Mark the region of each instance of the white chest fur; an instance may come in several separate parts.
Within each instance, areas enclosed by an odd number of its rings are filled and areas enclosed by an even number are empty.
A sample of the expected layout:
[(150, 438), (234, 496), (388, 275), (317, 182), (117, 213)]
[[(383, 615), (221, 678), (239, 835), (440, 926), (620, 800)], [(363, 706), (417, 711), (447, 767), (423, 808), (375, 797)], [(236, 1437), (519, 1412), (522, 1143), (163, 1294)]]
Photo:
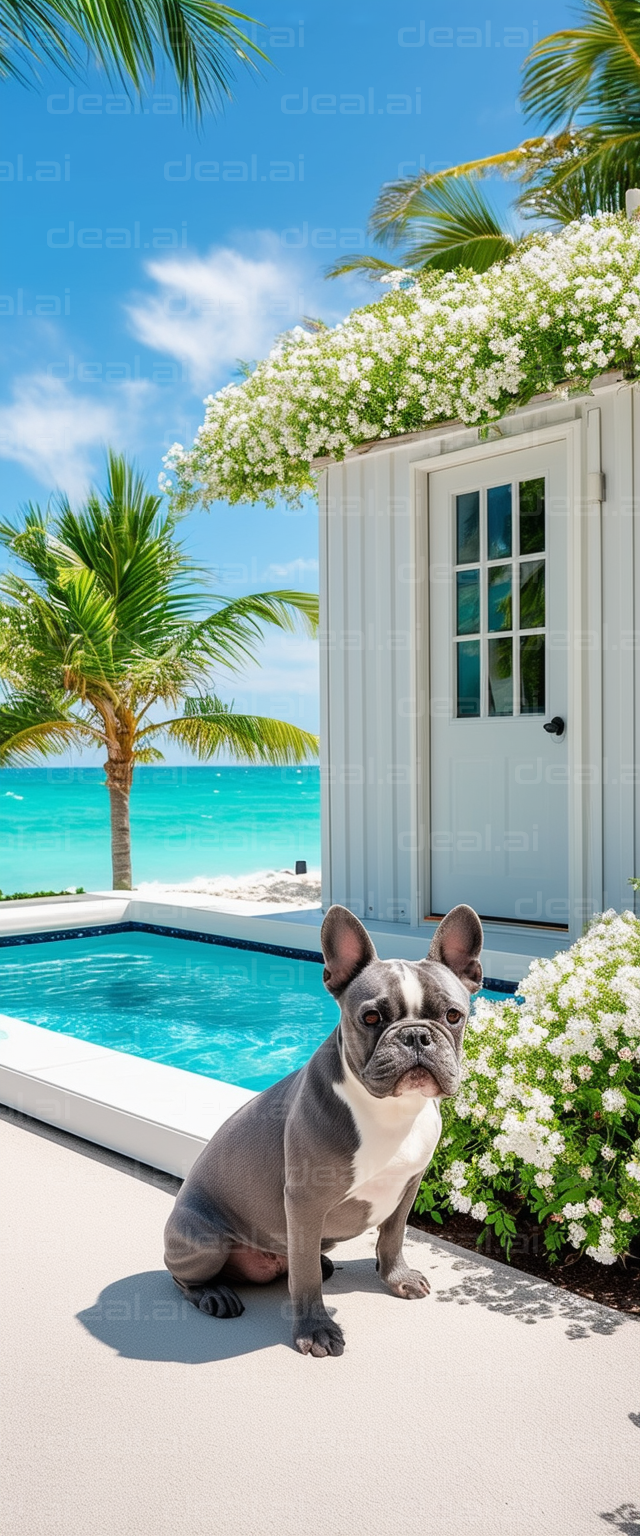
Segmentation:
[(345, 1063), (345, 1080), (333, 1088), (350, 1108), (360, 1139), (360, 1144), (355, 1156), (353, 1181), (345, 1199), (354, 1198), (369, 1202), (371, 1208), (370, 1223), (378, 1227), (394, 1211), (409, 1180), (427, 1167), (436, 1149), (442, 1128), (439, 1100), (435, 1098), (426, 1099), (417, 1092), (404, 1094), (396, 1098), (377, 1099), (371, 1096)]

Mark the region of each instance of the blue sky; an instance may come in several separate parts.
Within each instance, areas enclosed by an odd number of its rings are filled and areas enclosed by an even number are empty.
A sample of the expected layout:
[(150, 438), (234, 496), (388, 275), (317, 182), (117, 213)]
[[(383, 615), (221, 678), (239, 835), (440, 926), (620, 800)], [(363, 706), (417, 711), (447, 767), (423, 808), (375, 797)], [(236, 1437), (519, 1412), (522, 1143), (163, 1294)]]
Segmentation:
[[(237, 359), (263, 356), (275, 335), (310, 313), (333, 323), (373, 292), (359, 280), (324, 281), (324, 269), (341, 251), (365, 249), (367, 215), (381, 184), (424, 165), (433, 168), (512, 146), (536, 127), (525, 123), (517, 103), (520, 66), (533, 39), (566, 24), (572, 12), (559, 4), (413, 0), (363, 5), (303, 2), (299, 7), (255, 9), (263, 26), (256, 35), (273, 62), (257, 77), (239, 71), (233, 99), (219, 118), (208, 117), (198, 131), (182, 122), (171, 72), (162, 71), (142, 105), (128, 102), (122, 88), (91, 70), (81, 82), (44, 70), (35, 89), (3, 83), (3, 160), (0, 164), (4, 228), (0, 313), (3, 330), (0, 435), (3, 516), (29, 497), (44, 502), (57, 487), (76, 497), (99, 475), (106, 442), (134, 454), (154, 484), (167, 448), (175, 441), (190, 442), (203, 417), (202, 398), (232, 377)], [(311, 502), (300, 512), (224, 506), (190, 515), (185, 531), (191, 551), (216, 569), (219, 589), (230, 594), (276, 585), (317, 588), (317, 518)], [(317, 727), (317, 657), (312, 643), (275, 637), (265, 647), (262, 667), (221, 690), (238, 704)], [(496, 204), (507, 205), (510, 190), (498, 181), (491, 188)]]

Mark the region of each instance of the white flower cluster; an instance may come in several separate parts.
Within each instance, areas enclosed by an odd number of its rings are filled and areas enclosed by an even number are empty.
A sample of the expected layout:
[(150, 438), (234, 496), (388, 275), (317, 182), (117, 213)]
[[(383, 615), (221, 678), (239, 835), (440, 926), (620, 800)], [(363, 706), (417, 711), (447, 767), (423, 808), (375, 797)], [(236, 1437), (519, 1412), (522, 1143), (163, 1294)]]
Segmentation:
[(432, 1196), (439, 1191), (442, 1203), (481, 1222), (523, 1207), (543, 1222), (547, 1247), (553, 1253), (566, 1242), (603, 1264), (611, 1264), (640, 1230), (640, 923), (632, 913), (608, 912), (593, 922), (583, 938), (552, 961), (534, 961), (521, 988), (522, 1002), (478, 1000), (467, 1031), (462, 1083), (457, 1099), (444, 1108), (447, 1134), (425, 1179)]
[(175, 444), (167, 458), (163, 485), (182, 507), (198, 500), (273, 501), (277, 492), (294, 499), (314, 486), (312, 463), (319, 455), (341, 459), (347, 450), (366, 440), (396, 436), (454, 418), (468, 424), (489, 422), (536, 393), (570, 382), (584, 384), (607, 367), (623, 364), (630, 375), (640, 372), (640, 227), (613, 214), (569, 224), (558, 236), (538, 234), (511, 258), (481, 275), (454, 273), (399, 274), (382, 299), (351, 314), (342, 325), (309, 333), (299, 327), (286, 335), (245, 381), (230, 384), (206, 401), (206, 418), (191, 449)]

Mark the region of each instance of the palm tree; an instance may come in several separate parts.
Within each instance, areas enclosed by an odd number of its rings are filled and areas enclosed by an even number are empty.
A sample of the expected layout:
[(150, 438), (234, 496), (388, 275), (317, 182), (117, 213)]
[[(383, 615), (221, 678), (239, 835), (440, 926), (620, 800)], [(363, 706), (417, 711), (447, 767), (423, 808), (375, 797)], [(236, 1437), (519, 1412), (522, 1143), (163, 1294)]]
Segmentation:
[(215, 0), (93, 0), (90, 4), (85, 0), (0, 0), (0, 76), (16, 78), (25, 84), (39, 62), (46, 62), (73, 74), (90, 62), (102, 67), (110, 79), (118, 79), (142, 96), (146, 80), (154, 78), (157, 63), (163, 55), (170, 62), (179, 85), (183, 115), (192, 109), (198, 121), (206, 109), (216, 109), (224, 97), (230, 97), (234, 61), (255, 68), (257, 59), (267, 58), (238, 23), (252, 23), (252, 18)]
[(239, 761), (276, 764), (299, 762), (317, 754), (317, 737), (281, 720), (240, 714), (210, 691), (214, 668), (236, 670), (255, 655), (265, 624), (292, 631), (298, 618), (310, 635), (317, 631), (318, 603), (316, 595), (293, 591), (269, 591), (227, 601), (213, 599), (202, 570), (190, 561), (176, 535), (176, 518), (145, 485), (144, 479), (125, 459), (109, 453), (105, 494), (92, 493), (78, 512), (61, 496), (54, 516), (30, 504), (15, 522), (0, 522), (0, 540), (17, 558), (25, 574), (11, 571), (0, 579), (0, 667), (4, 698), (0, 706), (0, 764), (31, 764), (70, 745), (103, 747), (111, 813), (113, 888), (131, 889), (129, 800), (135, 765), (162, 761), (161, 741), (177, 742), (205, 762), (224, 749)]
[(515, 205), (518, 212), (558, 226), (587, 214), (623, 209), (625, 189), (640, 182), (640, 6), (637, 0), (583, 0), (582, 25), (549, 35), (536, 44), (525, 62), (522, 101), (527, 113), (540, 116), (554, 135), (529, 139), (513, 150), (467, 162), (435, 174), (424, 172), (384, 185), (372, 212), (369, 227), (375, 241), (399, 250), (394, 264), (371, 257), (352, 256), (336, 263), (326, 275), (333, 277), (349, 271), (369, 272), (372, 277), (399, 267), (450, 270), (463, 265), (479, 272), (510, 254), (520, 239), (496, 215), (476, 182), (494, 175), (518, 179), (521, 189)]

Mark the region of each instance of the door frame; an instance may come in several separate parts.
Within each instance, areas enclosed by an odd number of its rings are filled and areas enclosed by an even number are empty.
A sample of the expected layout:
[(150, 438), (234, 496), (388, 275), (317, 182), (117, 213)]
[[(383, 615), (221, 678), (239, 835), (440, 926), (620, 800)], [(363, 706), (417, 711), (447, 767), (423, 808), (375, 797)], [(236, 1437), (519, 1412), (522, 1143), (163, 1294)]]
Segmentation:
[[(568, 879), (569, 907), (569, 937), (573, 940), (581, 935), (586, 917), (602, 907), (602, 756), (600, 662), (601, 634), (591, 652), (587, 640), (588, 595), (600, 581), (601, 553), (601, 505), (582, 498), (582, 416), (570, 420), (449, 451), (445, 442), (441, 451), (411, 464), (412, 610), (411, 615), (414, 710), (413, 714), (415, 779), (413, 855), (414, 861), (414, 910), (410, 919), (417, 927), (430, 912), (430, 749), (429, 475), (477, 461), (499, 460), (508, 454), (560, 442), (565, 444), (568, 506), (567, 559), (568, 698), (567, 739), (569, 774)], [(590, 436), (600, 431), (599, 411), (588, 411)], [(591, 771), (584, 772), (583, 764), (591, 765)]]

